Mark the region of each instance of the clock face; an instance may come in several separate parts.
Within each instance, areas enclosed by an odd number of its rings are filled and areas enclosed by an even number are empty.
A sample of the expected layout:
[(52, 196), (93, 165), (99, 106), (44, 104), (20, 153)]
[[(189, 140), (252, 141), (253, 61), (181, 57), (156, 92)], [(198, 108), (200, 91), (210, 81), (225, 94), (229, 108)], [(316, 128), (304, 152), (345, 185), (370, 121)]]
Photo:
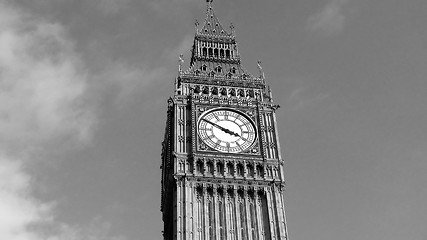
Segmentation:
[(198, 133), (200, 137), (205, 144), (218, 151), (228, 153), (238, 153), (246, 150), (252, 146), (256, 139), (256, 133), (254, 125), (248, 117), (234, 110), (221, 108), (222, 109), (216, 109), (209, 111), (201, 116), (198, 121)]

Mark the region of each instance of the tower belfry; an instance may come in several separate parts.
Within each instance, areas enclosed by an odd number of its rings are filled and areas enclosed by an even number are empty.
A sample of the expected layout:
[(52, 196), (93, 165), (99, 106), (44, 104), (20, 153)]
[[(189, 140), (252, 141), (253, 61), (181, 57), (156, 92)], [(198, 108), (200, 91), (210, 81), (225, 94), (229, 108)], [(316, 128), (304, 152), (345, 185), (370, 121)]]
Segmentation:
[(281, 156), (275, 112), (279, 107), (273, 103), (270, 89), (265, 83), (261, 62), (258, 62), (259, 77), (255, 77), (246, 71), (242, 66), (233, 28), (229, 31), (223, 28), (212, 7), (213, 0), (207, 0), (207, 8), (206, 17), (203, 24), (196, 23), (196, 29), (189, 67), (184, 69), (181, 55), (179, 71), (175, 84), (175, 93), (168, 101), (167, 119), (162, 152), (162, 183), (161, 210), (163, 215), (164, 229), (163, 234), (165, 240), (283, 240), (288, 239), (284, 203), (284, 161)]

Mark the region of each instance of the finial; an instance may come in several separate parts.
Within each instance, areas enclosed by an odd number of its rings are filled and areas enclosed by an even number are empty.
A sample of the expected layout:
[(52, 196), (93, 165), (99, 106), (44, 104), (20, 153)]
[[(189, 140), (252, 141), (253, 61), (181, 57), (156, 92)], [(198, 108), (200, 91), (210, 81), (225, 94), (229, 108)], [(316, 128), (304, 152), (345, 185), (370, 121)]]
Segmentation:
[(198, 33), (198, 29), (199, 23), (197, 19), (195, 21), (195, 29), (196, 33)]
[(179, 59), (179, 72), (183, 71), (182, 70), (182, 65), (184, 62), (183, 58), (183, 54), (180, 54)]
[(231, 21), (230, 25), (231, 33), (234, 34), (234, 28), (235, 28), (233, 23)]
[(257, 64), (260, 75), (260, 76), (263, 80), (265, 77), (261, 64), (261, 63), (260, 59)]

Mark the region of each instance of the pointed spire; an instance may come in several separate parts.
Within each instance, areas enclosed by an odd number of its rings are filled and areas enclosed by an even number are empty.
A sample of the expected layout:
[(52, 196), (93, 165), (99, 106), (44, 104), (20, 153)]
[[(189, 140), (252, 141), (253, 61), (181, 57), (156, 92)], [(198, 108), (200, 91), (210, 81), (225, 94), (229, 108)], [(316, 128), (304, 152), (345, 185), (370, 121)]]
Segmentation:
[(206, 0), (207, 4), (207, 12), (205, 21), (201, 29), (198, 30), (198, 33), (202, 35), (209, 35), (219, 37), (230, 37), (231, 35), (223, 28), (215, 14), (212, 5), (213, 0)]

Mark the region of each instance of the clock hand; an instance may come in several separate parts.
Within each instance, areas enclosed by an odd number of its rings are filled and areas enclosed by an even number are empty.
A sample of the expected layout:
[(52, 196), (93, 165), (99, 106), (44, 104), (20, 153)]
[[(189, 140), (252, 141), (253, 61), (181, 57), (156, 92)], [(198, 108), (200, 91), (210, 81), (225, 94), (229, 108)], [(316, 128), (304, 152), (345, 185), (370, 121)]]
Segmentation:
[(206, 121), (207, 122), (228, 134), (233, 135), (237, 137), (240, 137), (240, 135), (234, 132), (219, 125), (208, 120), (202, 118), (202, 120)]

